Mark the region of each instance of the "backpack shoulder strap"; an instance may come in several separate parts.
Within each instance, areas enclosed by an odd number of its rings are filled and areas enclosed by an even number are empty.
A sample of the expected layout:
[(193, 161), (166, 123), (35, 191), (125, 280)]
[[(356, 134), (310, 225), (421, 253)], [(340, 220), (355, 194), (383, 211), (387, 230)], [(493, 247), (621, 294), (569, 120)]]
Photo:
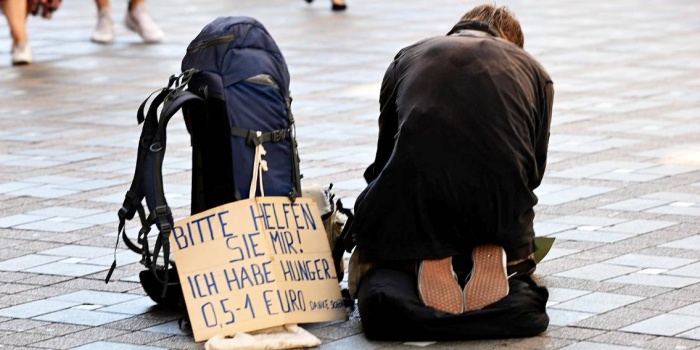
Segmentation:
[[(173, 223), (172, 215), (165, 199), (162, 177), (162, 165), (165, 152), (166, 136), (166, 128), (169, 121), (184, 105), (195, 102), (201, 103), (203, 108), (206, 108), (205, 100), (201, 97), (184, 89), (195, 70), (189, 70), (178, 76), (171, 76), (167, 87), (163, 88), (153, 100), (146, 115), (144, 116), (145, 105), (155, 92), (142, 103), (137, 112), (137, 120), (139, 124), (144, 123), (140, 139), (135, 172), (133, 180), (122, 207), (119, 211), (119, 223), (117, 241), (115, 248), (115, 259), (105, 279), (107, 284), (116, 266), (116, 251), (120, 236), (125, 237), (125, 242), (131, 250), (140, 251), (143, 256), (141, 262), (148, 267), (155, 269), (158, 256), (162, 245), (165, 258), (164, 266), (167, 270), (169, 263), (169, 243), (168, 239)], [(137, 211), (143, 226), (139, 234), (139, 241), (142, 245), (141, 249), (133, 247), (133, 243), (126, 237), (125, 226), (125, 220), (131, 220)], [(148, 251), (147, 234), (153, 222), (157, 225), (160, 231), (153, 254)], [(151, 214), (146, 219), (141, 202), (142, 198), (153, 196), (154, 207), (149, 207)], [(143, 176), (152, 176), (152, 183), (154, 188), (145, 188)], [(157, 109), (163, 105), (159, 119), (157, 115)], [(150, 170), (150, 174), (145, 174), (146, 169)]]

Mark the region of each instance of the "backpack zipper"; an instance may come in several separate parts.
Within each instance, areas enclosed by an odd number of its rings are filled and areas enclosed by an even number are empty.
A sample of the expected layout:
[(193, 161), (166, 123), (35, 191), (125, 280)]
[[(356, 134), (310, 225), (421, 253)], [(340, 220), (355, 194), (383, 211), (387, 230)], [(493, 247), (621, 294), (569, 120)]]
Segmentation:
[(217, 45), (225, 43), (229, 43), (235, 39), (235, 37), (232, 33), (231, 35), (227, 35), (208, 40), (200, 43), (192, 47), (188, 47), (187, 49), (187, 53), (192, 53), (209, 46)]

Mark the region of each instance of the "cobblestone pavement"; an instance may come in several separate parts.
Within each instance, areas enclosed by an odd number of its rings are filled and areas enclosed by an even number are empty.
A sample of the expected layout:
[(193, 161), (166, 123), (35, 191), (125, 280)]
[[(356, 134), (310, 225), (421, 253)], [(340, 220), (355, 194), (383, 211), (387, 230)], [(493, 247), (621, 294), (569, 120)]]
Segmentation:
[[(249, 15), (264, 23), (282, 49), (290, 69), (305, 185), (334, 183), (339, 195), (351, 203), (364, 186), (360, 175), (372, 159), (377, 130), (378, 90), (384, 70), (398, 49), (425, 37), (444, 34), (475, 1), (350, 0), (347, 13), (331, 13), (327, 1), (251, 0), (152, 0), (147, 4), (168, 35), (160, 45), (145, 45), (122, 25), (126, 1), (114, 1), (117, 36), (112, 45), (98, 45), (88, 41), (96, 18), (92, 1), (66, 1), (53, 20), (30, 18), (29, 30), (35, 63), (25, 67), (10, 67), (8, 30), (0, 32), (0, 343), (3, 348), (42, 349), (186, 349), (203, 347), (176, 326), (177, 314), (154, 310), (137, 281), (138, 257), (119, 246), (119, 267), (108, 286), (103, 281), (114, 247), (117, 210), (131, 178), (139, 130), (134, 117), (139, 103), (177, 72), (187, 43), (217, 15)], [(538, 281), (550, 288), (550, 328), (535, 338), (444, 343), (407, 344), (368, 341), (363, 337), (358, 315), (345, 322), (307, 326), (323, 342), (322, 349), (400, 349), (421, 346), (438, 349), (700, 349), (700, 122), (700, 4), (695, 0), (626, 0), (602, 1), (544, 0), (503, 0), (521, 20), (526, 36), (526, 48), (551, 72), (556, 91), (548, 171), (538, 194), (536, 234), (556, 238), (555, 246), (536, 272)], [(187, 216), (189, 201), (189, 141), (181, 119), (172, 123), (166, 166), (166, 188), (177, 217)]]

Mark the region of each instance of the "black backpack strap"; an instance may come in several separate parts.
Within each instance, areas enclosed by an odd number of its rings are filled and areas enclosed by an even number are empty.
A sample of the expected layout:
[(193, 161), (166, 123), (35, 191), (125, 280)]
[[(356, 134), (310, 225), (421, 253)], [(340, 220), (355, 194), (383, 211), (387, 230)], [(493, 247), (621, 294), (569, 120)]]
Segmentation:
[[(337, 272), (340, 268), (340, 264), (343, 258), (344, 253), (346, 249), (345, 243), (343, 237), (342, 232), (336, 239), (332, 252), (332, 256), (336, 270)], [(341, 293), (345, 307), (353, 309), (355, 305), (354, 300), (351, 295), (347, 288), (341, 289)], [(336, 203), (336, 210), (341, 213), (347, 216), (348, 220), (354, 219), (354, 215), (350, 209), (344, 207), (340, 199), (338, 199)], [(338, 277), (339, 282), (342, 281), (344, 276), (340, 275)]]
[(300, 166), (299, 168), (300, 158), (298, 152), (298, 145), (296, 139), (295, 121), (291, 109), (292, 97), (288, 95), (285, 101), (289, 122), (290, 137), (292, 164), (292, 179), (294, 186), (288, 196), (289, 196), (293, 203), (297, 197), (301, 196), (302, 192), (301, 187), (301, 180), (302, 176), (300, 172)]
[(279, 142), (285, 139), (289, 135), (291, 134), (289, 129), (283, 129), (277, 130), (270, 132), (262, 133), (258, 137), (257, 131), (235, 127), (231, 127), (231, 135), (239, 137), (246, 138), (246, 141), (249, 146), (256, 146), (263, 143), (268, 142)]
[[(131, 250), (138, 251), (142, 254), (142, 263), (147, 266), (151, 265), (148, 247), (147, 235), (154, 220), (146, 220), (141, 202), (145, 194), (141, 188), (144, 174), (145, 160), (160, 132), (164, 133), (164, 128), (158, 120), (158, 108), (164, 104), (161, 119), (170, 112), (170, 117), (165, 118), (165, 124), (188, 99), (181, 99), (177, 104), (173, 105), (174, 99), (173, 94), (182, 91), (197, 70), (191, 69), (180, 74), (171, 76), (166, 87), (151, 94), (142, 102), (137, 111), (137, 120), (138, 124), (144, 123), (139, 141), (136, 167), (130, 189), (126, 194), (123, 204), (118, 212), (119, 222), (117, 238), (114, 255), (115, 259), (105, 279), (105, 283), (108, 283), (116, 266), (116, 252), (119, 241), (119, 236), (123, 237), (124, 241)], [(125, 229), (125, 220), (131, 220), (138, 210), (142, 225), (138, 240), (142, 245), (141, 250), (128, 239)], [(145, 106), (154, 93), (158, 93), (151, 103), (148, 111), (144, 116)], [(175, 110), (166, 113), (165, 109), (171, 105)], [(157, 179), (161, 178), (162, 169), (158, 167)]]
[[(168, 89), (167, 87), (152, 93), (146, 98), (139, 107), (137, 111), (137, 120), (138, 124), (144, 123), (139, 140), (136, 165), (130, 189), (126, 193), (122, 206), (118, 212), (118, 222), (117, 241), (115, 245), (114, 260), (105, 279), (105, 283), (108, 283), (116, 266), (116, 252), (119, 241), (119, 236), (126, 237), (125, 221), (132, 219), (139, 207), (143, 210), (141, 203), (144, 194), (139, 191), (142, 181), (144, 162), (148, 149), (158, 125), (157, 116), (157, 108), (163, 101), (168, 94)], [(144, 116), (145, 106), (148, 101), (155, 93), (158, 93), (151, 103), (148, 113)]]
[[(155, 274), (157, 266), (157, 260), (162, 248), (164, 257), (163, 262), (163, 269), (167, 271), (169, 265), (170, 247), (169, 236), (172, 230), (172, 214), (165, 198), (162, 176), (162, 168), (166, 147), (166, 131), (167, 125), (171, 118), (185, 105), (196, 102), (201, 103), (203, 108), (206, 108), (205, 100), (201, 97), (193, 93), (183, 89), (184, 83), (169, 94), (165, 99), (154, 140), (148, 150), (155, 153), (153, 160), (154, 164), (153, 168), (153, 173), (155, 201), (155, 221), (160, 231), (155, 243), (151, 267)], [(168, 287), (168, 273), (164, 274), (162, 298), (164, 298)]]

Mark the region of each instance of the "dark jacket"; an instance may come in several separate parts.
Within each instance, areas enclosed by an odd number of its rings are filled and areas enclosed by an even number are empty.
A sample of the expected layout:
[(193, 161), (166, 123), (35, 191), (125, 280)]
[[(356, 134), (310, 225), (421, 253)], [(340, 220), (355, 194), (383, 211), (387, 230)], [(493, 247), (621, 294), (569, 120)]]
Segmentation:
[(354, 220), (349, 225), (347, 232), (356, 239), (362, 262), (375, 262), (437, 258), (468, 253), (475, 244), (492, 243), (503, 245), (509, 260), (521, 259), (535, 251), (533, 220), (537, 198), (532, 191), (540, 185), (545, 170), (553, 94), (552, 80), (538, 62), (521, 48), (496, 36), (494, 31), (482, 24), (462, 21), (446, 36), (426, 39), (401, 50), (387, 69), (383, 80), (380, 97), (379, 136), (375, 161), (364, 174), (369, 185), (356, 200)]

